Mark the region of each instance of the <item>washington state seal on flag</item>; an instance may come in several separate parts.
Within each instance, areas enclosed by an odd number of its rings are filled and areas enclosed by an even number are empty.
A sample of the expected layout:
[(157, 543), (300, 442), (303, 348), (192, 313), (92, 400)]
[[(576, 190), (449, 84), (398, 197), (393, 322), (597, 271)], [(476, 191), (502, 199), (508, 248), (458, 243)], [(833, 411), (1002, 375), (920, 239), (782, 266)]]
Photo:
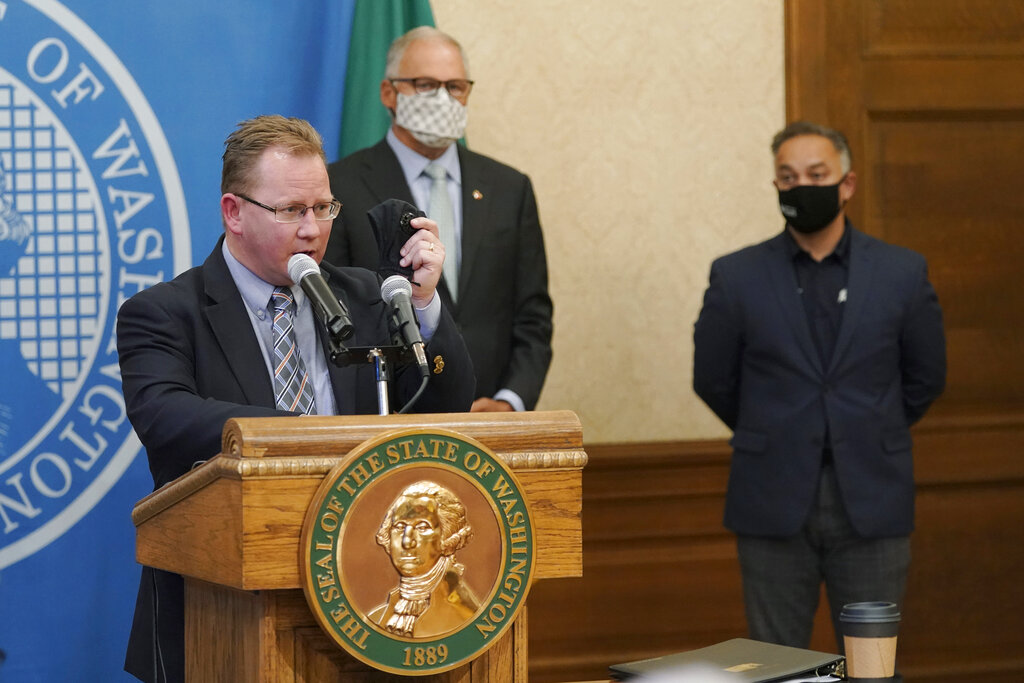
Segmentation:
[(187, 217), (177, 170), (161, 128), (139, 88), (120, 60), (87, 25), (56, 1), (36, 0), (0, 3), (0, 148), (0, 350), (6, 362), (0, 389), (0, 569), (26, 557), (63, 535), (103, 497), (136, 456), (139, 446), (125, 414), (114, 337), (114, 324), (119, 303), (143, 288), (166, 279), (190, 265)]

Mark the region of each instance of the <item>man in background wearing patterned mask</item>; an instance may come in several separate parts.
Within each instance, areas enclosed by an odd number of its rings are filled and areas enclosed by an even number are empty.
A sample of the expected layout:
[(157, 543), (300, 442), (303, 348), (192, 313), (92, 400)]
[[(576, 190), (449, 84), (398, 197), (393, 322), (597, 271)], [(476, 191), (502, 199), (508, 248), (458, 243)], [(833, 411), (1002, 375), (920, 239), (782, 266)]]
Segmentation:
[(442, 226), (446, 268), (438, 291), (464, 337), (476, 372), (477, 390), (473, 411), (532, 410), (537, 403), (551, 359), (552, 303), (547, 290), (547, 262), (535, 198), (529, 178), (518, 171), (456, 143), (465, 133), (468, 101), (473, 85), (461, 45), (451, 37), (433, 27), (421, 26), (396, 39), (389, 49), (380, 98), (393, 120), (384, 140), (328, 166), (332, 192), (343, 204), (341, 220), (328, 245), (326, 259), (340, 265), (355, 265), (375, 270), (382, 266), (367, 212), (382, 201), (395, 197), (415, 205)]

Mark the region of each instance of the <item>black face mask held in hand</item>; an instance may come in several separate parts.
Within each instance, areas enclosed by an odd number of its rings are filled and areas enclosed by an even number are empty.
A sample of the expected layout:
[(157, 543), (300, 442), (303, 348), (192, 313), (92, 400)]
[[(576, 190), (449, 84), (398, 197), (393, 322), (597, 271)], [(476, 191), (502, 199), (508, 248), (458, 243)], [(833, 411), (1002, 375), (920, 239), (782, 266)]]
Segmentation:
[(787, 190), (778, 190), (780, 211), (789, 225), (799, 232), (806, 234), (814, 233), (824, 228), (835, 219), (842, 207), (839, 197), (839, 185), (843, 182), (842, 178), (837, 184), (825, 186), (800, 185)]
[(379, 249), (379, 263), (378, 272), (384, 279), (397, 273), (408, 279), (412, 277), (413, 271), (412, 265), (404, 267), (399, 265), (401, 257), (400, 251), (405, 242), (418, 230), (410, 225), (410, 219), (427, 215), (407, 202), (397, 199), (388, 199), (373, 207), (367, 214)]

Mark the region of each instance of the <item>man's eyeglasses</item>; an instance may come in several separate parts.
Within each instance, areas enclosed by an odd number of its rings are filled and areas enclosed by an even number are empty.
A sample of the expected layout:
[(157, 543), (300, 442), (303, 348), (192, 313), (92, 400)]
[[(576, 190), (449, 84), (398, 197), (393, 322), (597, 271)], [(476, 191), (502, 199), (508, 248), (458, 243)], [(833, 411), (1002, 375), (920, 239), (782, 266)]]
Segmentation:
[(424, 77), (416, 78), (395, 78), (389, 79), (392, 84), (398, 82), (411, 83), (418, 94), (434, 96), (442, 86), (446, 89), (451, 96), (457, 99), (465, 99), (469, 94), (475, 81), (464, 79), (454, 79), (446, 81), (440, 81), (435, 79)]
[(310, 206), (299, 204), (293, 204), (281, 207), (271, 207), (239, 193), (239, 197), (255, 205), (274, 213), (276, 221), (280, 223), (295, 223), (300, 221), (305, 214), (307, 210), (311, 210), (315, 219), (319, 221), (326, 221), (336, 218), (343, 204), (339, 200), (333, 199), (329, 202), (319, 202)]

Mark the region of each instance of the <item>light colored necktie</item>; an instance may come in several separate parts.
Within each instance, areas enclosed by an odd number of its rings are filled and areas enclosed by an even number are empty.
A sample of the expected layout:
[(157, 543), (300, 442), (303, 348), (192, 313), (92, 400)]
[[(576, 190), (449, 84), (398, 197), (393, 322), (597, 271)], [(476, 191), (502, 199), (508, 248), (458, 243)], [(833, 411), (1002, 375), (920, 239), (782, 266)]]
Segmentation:
[(453, 301), (457, 298), (459, 259), (459, 244), (456, 236), (454, 214), (448, 191), (447, 173), (444, 167), (436, 163), (429, 163), (425, 169), (426, 174), (432, 179), (428, 216), (438, 224), (439, 236), (446, 252), (443, 268), (443, 272), (448, 289)]
[(276, 287), (270, 299), (270, 306), (274, 313), (273, 323), (274, 359), (274, 387), (276, 407), (279, 409), (307, 414), (316, 414), (313, 386), (300, 355), (293, 326), (292, 316), (294, 300), (290, 289), (286, 287)]

